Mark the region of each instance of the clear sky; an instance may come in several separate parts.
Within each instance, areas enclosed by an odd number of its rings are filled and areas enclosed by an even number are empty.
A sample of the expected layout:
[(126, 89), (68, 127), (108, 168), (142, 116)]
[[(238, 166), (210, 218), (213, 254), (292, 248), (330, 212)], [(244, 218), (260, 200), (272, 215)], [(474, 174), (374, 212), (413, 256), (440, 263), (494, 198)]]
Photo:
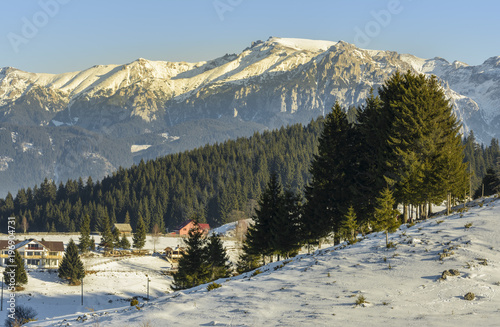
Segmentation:
[(396, 51), (402, 53), (410, 53), (423, 58), (443, 57), (449, 61), (459, 60), (472, 65), (480, 64), (490, 57), (500, 55), (499, 27), (500, 2), (496, 0), (475, 1), (387, 0), (378, 1), (340, 0), (114, 0), (1, 0), (0, 5), (0, 67), (10, 66), (32, 72), (59, 73), (84, 69), (97, 64), (125, 64), (140, 57), (152, 60), (181, 61), (197, 61), (213, 59), (228, 53), (239, 53), (254, 41), (267, 39), (271, 36), (303, 38), (335, 41), (342, 40), (364, 48)]

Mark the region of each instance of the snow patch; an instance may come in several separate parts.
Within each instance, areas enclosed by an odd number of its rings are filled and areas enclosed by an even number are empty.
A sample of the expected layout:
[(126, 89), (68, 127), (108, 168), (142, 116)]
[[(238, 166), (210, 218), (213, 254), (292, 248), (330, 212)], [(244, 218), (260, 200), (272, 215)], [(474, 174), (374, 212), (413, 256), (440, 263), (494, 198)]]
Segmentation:
[(153, 145), (132, 145), (131, 148), (131, 152), (134, 153), (144, 150), (145, 150), (152, 146)]

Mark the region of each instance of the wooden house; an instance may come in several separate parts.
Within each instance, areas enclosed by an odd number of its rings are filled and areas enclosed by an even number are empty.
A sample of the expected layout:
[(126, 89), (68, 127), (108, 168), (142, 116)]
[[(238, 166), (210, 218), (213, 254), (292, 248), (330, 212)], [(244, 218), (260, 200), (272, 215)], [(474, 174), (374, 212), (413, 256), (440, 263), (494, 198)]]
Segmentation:
[(115, 223), (113, 226), (113, 232), (116, 228), (119, 231), (121, 236), (126, 235), (124, 236), (128, 236), (132, 234), (132, 226), (131, 228), (130, 224), (120, 223)]

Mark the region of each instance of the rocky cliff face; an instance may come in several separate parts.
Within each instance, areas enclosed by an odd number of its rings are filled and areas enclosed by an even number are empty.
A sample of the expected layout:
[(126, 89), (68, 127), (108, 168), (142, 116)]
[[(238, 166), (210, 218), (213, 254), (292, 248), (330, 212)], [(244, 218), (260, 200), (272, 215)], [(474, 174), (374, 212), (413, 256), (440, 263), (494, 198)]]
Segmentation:
[[(279, 127), (286, 123), (306, 122), (328, 111), (336, 100), (345, 107), (362, 105), (371, 88), (376, 89), (396, 70), (410, 70), (438, 76), (443, 81), (443, 88), (453, 104), (457, 115), (464, 123), (464, 133), (473, 130), (480, 141), (487, 142), (493, 137), (500, 138), (500, 57), (492, 57), (477, 67), (458, 62), (450, 63), (441, 58), (425, 59), (389, 51), (364, 50), (344, 42), (317, 41), (298, 39), (271, 38), (265, 42), (257, 41), (239, 54), (229, 54), (211, 61), (194, 63), (149, 61), (142, 58), (125, 65), (95, 66), (83, 71), (56, 75), (28, 73), (12, 68), (0, 69), (0, 123), (12, 126), (27, 125), (51, 128), (82, 128), (107, 140), (119, 140), (130, 146), (129, 159), (148, 158), (240, 135), (250, 134), (254, 130)], [(101, 153), (95, 152), (109, 162), (114, 162)], [(108, 164), (101, 164), (109, 170), (114, 168)], [(75, 167), (74, 176), (82, 175)], [(199, 129), (200, 125), (214, 127)], [(55, 174), (54, 168), (46, 168)], [(198, 129), (189, 129), (196, 125)], [(8, 167), (15, 165), (15, 160)]]

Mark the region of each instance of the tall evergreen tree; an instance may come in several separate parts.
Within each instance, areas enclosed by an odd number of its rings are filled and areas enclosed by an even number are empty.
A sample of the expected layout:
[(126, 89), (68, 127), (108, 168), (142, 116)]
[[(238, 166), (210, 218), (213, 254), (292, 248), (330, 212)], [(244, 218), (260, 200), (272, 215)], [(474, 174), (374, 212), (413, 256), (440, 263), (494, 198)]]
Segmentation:
[(90, 217), (87, 215), (85, 215), (82, 222), (80, 229), (80, 233), (79, 244), (78, 246), (81, 252), (84, 253), (88, 252), (91, 248), (90, 227)]
[(22, 289), (22, 285), (27, 284), (28, 280), (27, 274), (24, 267), (24, 261), (16, 249), (14, 252), (14, 258), (10, 257), (9, 256), (8, 263), (9, 266), (5, 269), (3, 273), (4, 277), (4, 281), (6, 284), (15, 285), (16, 290)]
[(66, 279), (70, 281), (70, 285), (78, 285), (80, 280), (85, 276), (85, 272), (83, 263), (80, 258), (77, 246), (71, 238), (67, 247), (63, 258), (61, 262), (58, 270), (58, 274), (59, 278)]
[(114, 246), (114, 237), (110, 226), (109, 221), (107, 218), (103, 220), (103, 229), (101, 233), (101, 245), (105, 247), (108, 250), (112, 250)]
[[(354, 175), (353, 155), (354, 156), (352, 135), (353, 127), (348, 123), (346, 115), (337, 102), (325, 119), (323, 130), (319, 139), (318, 154), (314, 156), (310, 169), (312, 180), (310, 184), (306, 189), (306, 203), (302, 223), (306, 239), (309, 243), (317, 241), (327, 236), (332, 232), (338, 233), (341, 220), (347, 210), (349, 201), (352, 201), (355, 184), (351, 181)], [(335, 242), (339, 241), (338, 234)]]
[(138, 249), (142, 249), (145, 245), (146, 235), (146, 228), (143, 220), (141, 215), (139, 215), (135, 231), (133, 235), (133, 247)]
[[(277, 174), (273, 172), (269, 180), (267, 187), (262, 194), (258, 202), (259, 206), (253, 218), (254, 223), (248, 228), (246, 239), (249, 254), (268, 256), (272, 255), (274, 251), (273, 248), (272, 239), (274, 236), (272, 229), (272, 225), (284, 211), (282, 194), (283, 192), (281, 184), (279, 183)], [(278, 232), (275, 228), (274, 233)]]
[(466, 167), (463, 163), (463, 151), (459, 131), (460, 125), (452, 112), (452, 108), (435, 76), (428, 78), (422, 74), (414, 74), (409, 71), (404, 74), (398, 72), (389, 78), (379, 90), (379, 94), (383, 104), (383, 116), (391, 122), (388, 128), (388, 142), (390, 150), (387, 160), (389, 168), (385, 178), (393, 187), (397, 201), (404, 204), (406, 221), (406, 205), (411, 204), (419, 206), (431, 203), (439, 203), (446, 199), (449, 194), (456, 196), (464, 194)]
[(172, 289), (177, 290), (193, 287), (208, 282), (210, 279), (211, 271), (206, 259), (207, 257), (205, 249), (206, 245), (206, 240), (204, 235), (200, 228), (196, 227), (191, 229), (185, 242), (186, 249), (185, 252), (179, 261), (177, 273), (174, 274), (174, 281)]
[(210, 274), (210, 280), (214, 280), (219, 278), (228, 277), (230, 276), (230, 272), (231, 266), (229, 262), (229, 257), (227, 256), (227, 252), (223, 245), (222, 241), (219, 235), (213, 234), (209, 238), (206, 246), (206, 259), (209, 266)]

